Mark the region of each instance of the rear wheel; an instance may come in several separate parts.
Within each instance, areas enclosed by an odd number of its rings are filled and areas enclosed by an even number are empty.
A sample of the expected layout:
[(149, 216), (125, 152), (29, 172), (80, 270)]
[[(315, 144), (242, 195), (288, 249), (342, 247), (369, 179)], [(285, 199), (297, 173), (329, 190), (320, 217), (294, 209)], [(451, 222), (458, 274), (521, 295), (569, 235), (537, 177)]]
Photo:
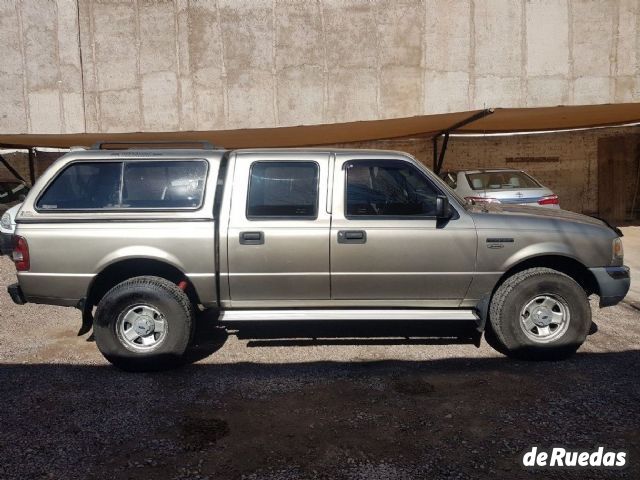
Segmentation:
[(194, 328), (194, 309), (186, 294), (172, 282), (159, 277), (144, 276), (132, 278), (117, 285), (107, 292), (98, 305), (94, 325), (94, 334), (98, 348), (108, 361), (123, 370), (134, 371), (160, 370), (174, 367), (182, 363), (183, 355), (190, 343)]
[(498, 344), (498, 350), (513, 357), (531, 359), (557, 359), (569, 356), (579, 348), (587, 337), (591, 324), (591, 311), (587, 296), (582, 287), (569, 276), (549, 268), (532, 268), (518, 273), (507, 279), (496, 291), (490, 304), (490, 323)]

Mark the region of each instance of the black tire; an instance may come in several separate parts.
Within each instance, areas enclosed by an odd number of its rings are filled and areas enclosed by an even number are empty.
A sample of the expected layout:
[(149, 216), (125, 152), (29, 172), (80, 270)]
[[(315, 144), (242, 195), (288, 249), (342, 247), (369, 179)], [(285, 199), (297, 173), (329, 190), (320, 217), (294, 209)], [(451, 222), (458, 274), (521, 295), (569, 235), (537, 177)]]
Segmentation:
[[(94, 324), (94, 335), (98, 348), (107, 360), (120, 369), (128, 371), (154, 371), (172, 368), (180, 365), (193, 336), (195, 321), (194, 307), (185, 293), (173, 283), (163, 278), (150, 276), (142, 276), (129, 279), (117, 285), (107, 292), (98, 304)], [(153, 318), (159, 319), (164, 326), (162, 333), (151, 332), (151, 343), (158, 337), (157, 344), (146, 347), (142, 344), (142, 337), (135, 340), (127, 341), (122, 333), (128, 323), (124, 320), (131, 311), (146, 313), (138, 308), (145, 308), (152, 313), (143, 317), (151, 320), (150, 324), (154, 325)], [(147, 347), (146, 351), (135, 350)], [(134, 346), (136, 342), (140, 343), (139, 347)]]
[[(586, 339), (591, 326), (591, 311), (588, 299), (584, 290), (577, 282), (567, 275), (549, 268), (531, 268), (515, 274), (504, 281), (496, 291), (491, 301), (489, 313), (490, 329), (498, 344), (496, 350), (518, 359), (543, 360), (553, 360), (565, 358), (575, 353)], [(527, 329), (521, 315), (528, 304), (541, 296), (549, 296), (559, 304), (554, 311), (563, 312), (562, 307), (568, 311), (568, 324), (558, 328), (556, 332), (550, 329), (546, 340), (538, 327)], [(524, 312), (526, 318), (529, 309)]]

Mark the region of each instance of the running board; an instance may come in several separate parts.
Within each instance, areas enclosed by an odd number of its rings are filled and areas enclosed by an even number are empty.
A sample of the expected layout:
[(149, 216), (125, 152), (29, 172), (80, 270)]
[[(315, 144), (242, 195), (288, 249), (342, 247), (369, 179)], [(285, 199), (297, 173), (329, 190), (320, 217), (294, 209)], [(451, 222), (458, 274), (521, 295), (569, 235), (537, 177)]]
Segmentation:
[(222, 323), (244, 322), (279, 321), (354, 321), (370, 320), (381, 321), (468, 321), (479, 322), (479, 318), (473, 310), (467, 309), (436, 310), (430, 309), (415, 310), (405, 309), (310, 309), (292, 309), (286, 310), (230, 310), (221, 312), (219, 319)]

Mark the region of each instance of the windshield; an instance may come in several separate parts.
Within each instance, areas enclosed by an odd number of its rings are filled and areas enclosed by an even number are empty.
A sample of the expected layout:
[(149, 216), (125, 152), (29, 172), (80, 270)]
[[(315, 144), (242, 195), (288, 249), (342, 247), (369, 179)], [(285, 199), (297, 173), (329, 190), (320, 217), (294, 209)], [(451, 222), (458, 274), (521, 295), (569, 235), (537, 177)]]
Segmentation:
[(531, 177), (523, 172), (519, 171), (493, 171), (491, 172), (486, 172), (466, 174), (467, 179), (469, 184), (473, 190), (487, 190), (508, 189), (541, 188), (541, 185)]

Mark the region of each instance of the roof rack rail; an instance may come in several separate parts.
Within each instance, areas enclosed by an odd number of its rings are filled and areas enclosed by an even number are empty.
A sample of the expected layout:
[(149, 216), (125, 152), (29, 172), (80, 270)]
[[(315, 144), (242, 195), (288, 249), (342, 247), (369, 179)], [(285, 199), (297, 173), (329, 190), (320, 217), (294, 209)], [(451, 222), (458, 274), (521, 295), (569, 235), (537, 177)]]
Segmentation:
[[(122, 148), (122, 146), (130, 146), (129, 150), (138, 146), (143, 146), (146, 148), (151, 148), (154, 146), (159, 146), (159, 148), (171, 148), (175, 146), (175, 148), (187, 148), (188, 145), (192, 148), (199, 148), (207, 150), (211, 150), (220, 148), (207, 141), (131, 141), (127, 142), (119, 141), (100, 141), (102, 142), (97, 142), (91, 146), (90, 150), (109, 150), (108, 146), (116, 146), (116, 148)], [(193, 147), (196, 145), (201, 145), (198, 147)]]

